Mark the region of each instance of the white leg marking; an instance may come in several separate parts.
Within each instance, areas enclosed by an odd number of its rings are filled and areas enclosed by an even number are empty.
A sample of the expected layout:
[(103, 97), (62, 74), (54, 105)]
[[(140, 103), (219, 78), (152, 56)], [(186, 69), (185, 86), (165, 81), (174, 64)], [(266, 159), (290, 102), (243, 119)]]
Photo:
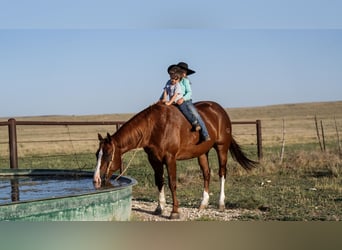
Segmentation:
[(209, 196), (208, 192), (204, 191), (203, 192), (203, 197), (201, 203), (201, 208), (202, 208), (206, 207), (209, 203)]
[(164, 185), (159, 193), (159, 204), (158, 204), (161, 210), (163, 210), (165, 207), (166, 202), (164, 190)]
[(94, 182), (99, 183), (101, 182), (100, 171), (101, 162), (103, 153), (102, 149), (101, 149), (98, 154), (98, 158), (97, 163), (94, 174), (93, 179)]
[(164, 186), (162, 187), (160, 192), (157, 193), (159, 194), (158, 201), (158, 205), (155, 211), (155, 214), (160, 215), (162, 214), (166, 204), (166, 201), (164, 191)]
[(221, 184), (219, 201), (219, 207), (222, 208), (220, 207), (225, 207), (225, 195), (224, 190), (225, 182), (225, 178), (223, 177), (220, 178), (221, 183), (219, 184)]

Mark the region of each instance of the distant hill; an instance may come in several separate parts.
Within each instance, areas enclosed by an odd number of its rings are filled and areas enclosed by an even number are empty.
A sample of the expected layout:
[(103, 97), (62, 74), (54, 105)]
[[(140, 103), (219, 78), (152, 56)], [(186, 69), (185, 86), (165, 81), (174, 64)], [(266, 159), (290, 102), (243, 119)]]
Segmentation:
[[(323, 118), (327, 117), (329, 118), (333, 117), (342, 118), (342, 101), (337, 101), (333, 102), (321, 102), (305, 103), (287, 104), (252, 107), (234, 108), (224, 107), (229, 114), (232, 120), (245, 120), (268, 119), (304, 117), (309, 116), (311, 117), (316, 115)], [(33, 117), (13, 117), (18, 120), (38, 120), (61, 121), (98, 121), (119, 120), (126, 121), (135, 114), (132, 113), (124, 113), (120, 114), (110, 114), (88, 115), (79, 116), (75, 115), (68, 116), (58, 115), (35, 116)], [(0, 118), (0, 121), (7, 121), (9, 118)]]
[(229, 114), (232, 120), (238, 120), (245, 119), (249, 120), (262, 119), (272, 119), (293, 118), (297, 118), (312, 117), (316, 115), (322, 118), (330, 118), (334, 117), (338, 118), (342, 118), (342, 101), (337, 101), (333, 102), (321, 102), (305, 103), (289, 104), (275, 105), (255, 107), (237, 108), (226, 108), (226, 110)]

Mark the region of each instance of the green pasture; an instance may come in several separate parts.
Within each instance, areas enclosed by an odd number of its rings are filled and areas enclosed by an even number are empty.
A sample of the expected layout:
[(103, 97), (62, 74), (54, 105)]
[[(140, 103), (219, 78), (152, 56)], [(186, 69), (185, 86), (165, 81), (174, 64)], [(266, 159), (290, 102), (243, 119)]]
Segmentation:
[[(281, 164), (273, 148), (265, 148), (264, 158), (259, 167), (248, 173), (230, 158), (228, 165), (228, 174), (226, 182), (226, 209), (244, 209), (244, 213), (240, 216), (239, 220), (282, 220), (291, 221), (316, 220), (333, 221), (342, 219), (342, 193), (341, 162), (337, 154), (310, 150), (314, 145), (308, 145), (306, 150), (299, 151), (295, 145), (290, 157), (285, 158)], [(146, 201), (157, 201), (157, 190), (154, 184), (154, 178), (152, 169), (149, 165), (146, 155), (141, 149), (134, 156), (133, 151), (124, 154), (124, 167), (130, 162), (126, 175), (131, 176), (139, 182), (133, 189), (133, 198)], [(198, 207), (202, 194), (203, 179), (196, 159), (178, 162), (178, 186), (177, 191), (181, 207)], [(53, 168), (93, 170), (96, 162), (94, 153), (85, 153), (81, 154), (65, 155), (34, 156), (19, 158), (19, 168)], [(218, 166), (215, 152), (211, 151), (209, 156), (211, 168), (210, 206), (216, 207), (219, 193)], [(245, 146), (244, 149), (250, 157), (255, 159), (256, 152), (253, 146)], [(0, 164), (1, 168), (8, 168), (8, 160), (1, 158)], [(165, 188), (168, 203), (172, 202), (169, 189)], [(165, 170), (165, 182), (167, 183), (167, 174)]]

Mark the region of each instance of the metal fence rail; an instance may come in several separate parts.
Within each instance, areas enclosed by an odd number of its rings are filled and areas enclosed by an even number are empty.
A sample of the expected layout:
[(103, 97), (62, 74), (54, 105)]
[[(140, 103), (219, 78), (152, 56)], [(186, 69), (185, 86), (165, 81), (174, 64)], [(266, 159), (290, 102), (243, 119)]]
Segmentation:
[[(17, 121), (13, 118), (8, 119), (10, 120), (4, 122), (0, 122), (0, 126), (8, 126), (8, 136), (9, 152), (10, 168), (14, 169), (18, 168), (18, 158), (17, 135), (17, 126), (78, 126), (94, 126), (112, 125), (116, 126), (117, 131), (126, 121)], [(232, 122), (232, 124), (239, 125), (256, 125), (256, 130), (257, 152), (259, 161), (262, 157), (262, 140), (261, 123), (260, 119), (255, 121), (246, 121)]]

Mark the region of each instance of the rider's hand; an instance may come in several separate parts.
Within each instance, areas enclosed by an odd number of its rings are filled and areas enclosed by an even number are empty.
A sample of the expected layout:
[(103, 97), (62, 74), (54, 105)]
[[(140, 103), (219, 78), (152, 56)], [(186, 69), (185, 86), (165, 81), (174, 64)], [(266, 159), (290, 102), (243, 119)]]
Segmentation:
[(183, 97), (182, 99), (181, 97), (177, 102), (178, 105), (181, 105), (184, 101)]

